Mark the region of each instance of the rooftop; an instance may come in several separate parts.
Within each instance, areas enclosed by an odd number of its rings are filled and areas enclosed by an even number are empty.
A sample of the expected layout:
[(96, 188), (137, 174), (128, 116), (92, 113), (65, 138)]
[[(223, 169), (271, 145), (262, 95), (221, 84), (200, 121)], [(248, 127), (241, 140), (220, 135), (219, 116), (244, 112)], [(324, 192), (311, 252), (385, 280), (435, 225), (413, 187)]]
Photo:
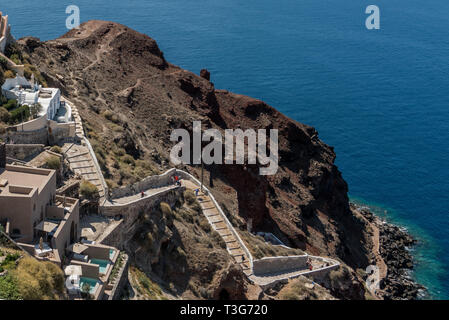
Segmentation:
[(0, 185), (0, 195), (29, 195), (35, 188), (40, 192), (48, 183), (54, 174), (54, 171), (45, 169), (32, 168), (19, 166), (7, 165), (6, 168), (0, 168), (0, 181), (2, 182)]

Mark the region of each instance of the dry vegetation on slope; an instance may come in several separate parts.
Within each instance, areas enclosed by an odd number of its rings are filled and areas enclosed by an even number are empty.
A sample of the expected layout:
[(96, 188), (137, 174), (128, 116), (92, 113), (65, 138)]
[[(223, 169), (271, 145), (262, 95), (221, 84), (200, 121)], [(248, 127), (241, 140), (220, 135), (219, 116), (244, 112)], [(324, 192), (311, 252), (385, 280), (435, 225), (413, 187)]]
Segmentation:
[[(234, 266), (221, 237), (213, 230), (201, 211), (199, 204), (195, 201), (189, 203), (185, 201), (179, 201), (173, 209), (166, 203), (161, 203), (159, 209), (152, 212), (146, 212), (141, 215), (137, 228), (127, 246), (127, 251), (132, 253), (130, 257), (133, 264), (141, 270), (153, 282), (152, 278), (157, 279), (168, 292), (177, 297), (197, 299), (207, 299), (216, 298), (224, 287), (233, 298), (245, 298), (246, 287), (250, 285), (242, 271)], [(230, 273), (235, 281), (227, 283), (226, 280)], [(144, 297), (150, 295), (142, 293)]]
[(64, 275), (61, 269), (51, 262), (40, 262), (21, 251), (5, 237), (0, 230), (0, 299), (15, 300), (21, 299), (28, 300), (44, 300), (65, 299), (66, 297), (64, 286)]
[[(225, 166), (213, 165), (204, 167), (206, 182), (211, 188), (233, 223), (242, 230), (246, 230), (246, 224), (251, 218), (254, 230), (272, 232), (286, 244), (316, 255), (328, 255), (340, 258), (354, 269), (364, 268), (371, 263), (364, 221), (357, 218), (349, 208), (346, 183), (334, 163), (335, 154), (332, 148), (320, 141), (314, 128), (291, 120), (260, 100), (216, 89), (210, 81), (167, 62), (153, 39), (119, 24), (101, 21), (92, 21), (82, 24), (79, 30), (72, 30), (61, 38), (43, 43), (33, 38), (20, 39), (21, 48), (39, 68), (49, 85), (60, 87), (64, 95), (77, 104), (88, 136), (93, 144), (108, 182), (112, 186), (128, 184), (149, 174), (159, 173), (171, 167), (168, 158), (172, 143), (169, 139), (172, 129), (184, 128), (191, 131), (193, 120), (200, 120), (205, 128), (215, 128), (221, 131), (227, 128), (279, 129), (279, 172), (273, 176), (259, 176), (257, 166), (230, 165)], [(188, 170), (199, 176), (199, 169), (188, 166)]]

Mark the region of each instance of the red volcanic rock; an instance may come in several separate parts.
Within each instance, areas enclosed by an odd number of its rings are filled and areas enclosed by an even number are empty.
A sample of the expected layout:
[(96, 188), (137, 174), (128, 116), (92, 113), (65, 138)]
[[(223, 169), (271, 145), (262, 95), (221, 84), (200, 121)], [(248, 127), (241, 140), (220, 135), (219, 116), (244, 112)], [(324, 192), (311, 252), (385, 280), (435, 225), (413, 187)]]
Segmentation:
[[(251, 218), (254, 231), (270, 231), (288, 245), (304, 249), (310, 253), (338, 257), (354, 268), (365, 267), (368, 263), (365, 232), (365, 225), (355, 217), (349, 207), (346, 183), (334, 162), (336, 156), (333, 149), (320, 140), (314, 128), (294, 121), (260, 100), (214, 88), (208, 70), (201, 70), (201, 77), (167, 62), (153, 39), (119, 24), (101, 21), (91, 21), (81, 25), (80, 29), (71, 31), (59, 39), (41, 43), (32, 42), (24, 40), (20, 42), (49, 84), (61, 88), (62, 92), (77, 103), (86, 126), (95, 132), (93, 136), (104, 150), (110, 150), (115, 137), (126, 137), (122, 147), (133, 152), (135, 159), (139, 158), (160, 171), (170, 168), (169, 153), (173, 143), (169, 140), (172, 129), (185, 128), (191, 131), (193, 120), (201, 120), (205, 127), (219, 129), (279, 129), (279, 168), (277, 174), (270, 176), (260, 176), (258, 166), (230, 165), (215, 165), (205, 166), (206, 185), (210, 186), (217, 199), (223, 206), (235, 225), (246, 229), (246, 224)], [(101, 115), (106, 109), (120, 116), (121, 135), (116, 135), (117, 125), (111, 126)], [(108, 179), (118, 181), (122, 178), (111, 160), (103, 164)], [(186, 169), (200, 177), (200, 169), (196, 166), (185, 166)]]
[(202, 69), (200, 72), (200, 76), (205, 79), (209, 81), (210, 81), (210, 72), (206, 69)]

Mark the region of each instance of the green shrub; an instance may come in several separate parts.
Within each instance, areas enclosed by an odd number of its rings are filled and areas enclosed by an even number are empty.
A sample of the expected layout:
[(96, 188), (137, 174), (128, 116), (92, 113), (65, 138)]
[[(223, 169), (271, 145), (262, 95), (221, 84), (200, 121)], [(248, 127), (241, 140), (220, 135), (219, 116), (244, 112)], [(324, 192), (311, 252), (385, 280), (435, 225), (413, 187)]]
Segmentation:
[(4, 78), (8, 79), (9, 78), (15, 78), (15, 72), (11, 70), (6, 70), (4, 73)]
[(30, 110), (29, 106), (25, 105), (23, 105), (15, 109), (10, 112), (10, 118), (9, 122), (13, 124), (23, 121), (21, 120), (26, 121), (30, 116)]
[(164, 202), (161, 202), (160, 205), (160, 209), (164, 216), (168, 216), (172, 214), (172, 211), (170, 205)]
[(134, 165), (135, 163), (135, 162), (134, 158), (130, 155), (127, 154), (125, 155), (120, 159), (125, 163), (127, 164)]
[(15, 273), (17, 277), (19, 291), (23, 299), (28, 300), (44, 300), (61, 298), (64, 293), (64, 274), (60, 268), (51, 262), (40, 262), (30, 257), (26, 257), (21, 260)]
[(46, 167), (53, 170), (59, 170), (61, 167), (61, 161), (59, 157), (55, 156), (48, 156), (46, 160)]
[(119, 124), (120, 122), (119, 118), (118, 117), (114, 112), (110, 110), (107, 110), (103, 112), (103, 116), (108, 120), (116, 124)]
[(7, 275), (0, 277), (0, 299), (9, 300), (18, 300), (22, 298), (19, 291), (17, 284), (17, 279), (8, 274)]
[(113, 152), (115, 153), (115, 154), (120, 157), (124, 156), (126, 153), (126, 152), (123, 148), (119, 148)]
[(97, 197), (98, 195), (98, 188), (94, 185), (91, 183), (87, 181), (82, 181), (81, 185), (80, 186), (80, 194), (86, 198), (89, 199), (93, 199)]
[(11, 111), (11, 110), (16, 108), (18, 104), (17, 105), (17, 100), (8, 100), (3, 106), (6, 110)]
[(51, 151), (55, 153), (62, 154), (62, 150), (61, 147), (54, 145), (56, 146), (52, 146), (50, 150)]
[(184, 197), (187, 203), (190, 205), (194, 204), (196, 201), (196, 197), (193, 191), (191, 190), (186, 190), (184, 193)]
[(209, 223), (206, 218), (200, 220), (199, 224), (202, 230), (203, 229), (205, 232), (209, 233), (211, 231), (211, 227)]
[(0, 122), (4, 122), (5, 123), (9, 122), (10, 116), (9, 112), (3, 107), (0, 107)]
[(16, 65), (20, 65), (22, 64), (19, 54), (13, 53), (15, 54), (13, 54), (9, 57), (11, 61), (12, 60)]

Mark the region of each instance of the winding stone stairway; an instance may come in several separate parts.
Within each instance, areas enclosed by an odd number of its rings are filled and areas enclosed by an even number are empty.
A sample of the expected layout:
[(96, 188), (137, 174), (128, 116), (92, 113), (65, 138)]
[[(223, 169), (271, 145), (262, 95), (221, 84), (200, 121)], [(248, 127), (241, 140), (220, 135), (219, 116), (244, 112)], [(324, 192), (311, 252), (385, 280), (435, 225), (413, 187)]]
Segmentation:
[(62, 149), (71, 169), (75, 174), (79, 174), (82, 178), (84, 180), (88, 181), (96, 186), (99, 192), (100, 200), (104, 200), (106, 191), (102, 183), (102, 173), (98, 171), (95, 165), (93, 156), (86, 145), (83, 127), (82, 124), (82, 120), (77, 109), (73, 103), (64, 98), (61, 99), (70, 105), (75, 123), (75, 129), (76, 137), (75, 142), (69, 143), (65, 143)]
[(87, 147), (79, 144), (72, 143), (70, 144), (65, 144), (63, 148), (63, 152), (65, 155), (65, 157), (69, 163), (71, 169), (75, 174), (79, 174), (82, 178), (84, 180), (88, 181), (96, 186), (99, 192), (100, 198), (104, 198), (105, 194), (105, 191), (101, 182), (100, 174), (96, 169), (94, 162)]
[[(310, 256), (314, 265), (313, 271), (302, 268), (294, 270), (281, 270), (261, 275), (255, 275), (253, 271), (253, 258), (235, 229), (228, 220), (224, 213), (211, 195), (206, 192), (199, 191), (197, 198), (205, 216), (214, 230), (221, 236), (225, 243), (227, 250), (234, 260), (236, 264), (240, 265), (243, 271), (251, 281), (265, 287), (278, 281), (318, 272), (326, 272), (331, 269), (339, 266), (339, 262), (331, 259), (326, 259), (328, 266), (318, 265), (317, 259), (323, 258)], [(144, 197), (139, 193), (112, 200), (108, 200), (106, 193), (103, 176), (89, 142), (85, 137), (81, 118), (75, 106), (69, 101), (63, 98), (72, 108), (72, 113), (76, 126), (76, 137), (75, 142), (65, 143), (63, 147), (63, 152), (69, 163), (71, 169), (85, 180), (89, 181), (98, 188), (100, 197), (101, 208), (115, 207), (119, 209), (125, 206), (131, 205), (135, 202), (158, 196), (166, 191), (177, 188), (174, 184), (169, 184), (144, 190)], [(187, 189), (194, 191), (200, 188), (198, 180), (186, 172), (178, 171), (182, 175), (181, 183)]]
[[(244, 273), (248, 276), (252, 276), (252, 269), (250, 263), (250, 259), (241, 246), (239, 242), (219, 212), (211, 198), (207, 195), (200, 191), (197, 198), (200, 204), (204, 214), (215, 231), (221, 236), (225, 243), (228, 251), (238, 265), (239, 264), (242, 268)], [(181, 180), (184, 187), (193, 191), (199, 188), (198, 186), (191, 181), (187, 180)]]

